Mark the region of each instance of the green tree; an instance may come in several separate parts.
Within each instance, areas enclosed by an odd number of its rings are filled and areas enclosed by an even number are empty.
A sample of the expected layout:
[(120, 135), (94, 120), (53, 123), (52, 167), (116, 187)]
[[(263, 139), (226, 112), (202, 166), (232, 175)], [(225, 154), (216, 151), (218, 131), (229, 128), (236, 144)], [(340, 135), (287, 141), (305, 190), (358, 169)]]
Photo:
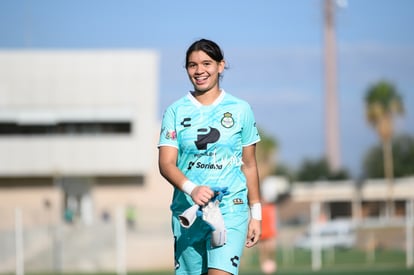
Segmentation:
[(345, 169), (341, 169), (337, 171), (330, 171), (327, 159), (324, 158), (320, 159), (312, 160), (308, 159), (304, 160), (300, 166), (296, 174), (296, 181), (304, 181), (309, 182), (321, 180), (341, 180), (349, 178), (349, 174)]
[(283, 163), (278, 163), (276, 167), (274, 168), (273, 175), (282, 176), (288, 179), (290, 183), (291, 182), (294, 181), (294, 171), (287, 165)]
[(401, 97), (394, 86), (386, 81), (379, 81), (368, 88), (365, 98), (366, 114), (367, 119), (377, 132), (382, 143), (383, 150), (384, 170), (384, 174), (388, 182), (388, 192), (389, 196), (388, 201), (388, 210), (392, 212), (392, 194), (394, 173), (392, 151), (393, 122), (396, 115), (403, 115), (403, 102)]
[[(401, 177), (414, 175), (414, 136), (405, 135), (401, 135), (393, 139), (392, 146), (393, 155), (394, 173), (394, 177)], [(384, 176), (383, 162), (384, 164), (382, 147), (383, 146), (379, 145), (374, 146), (365, 154), (363, 166), (363, 170), (366, 177), (375, 178), (383, 178)]]
[(263, 130), (259, 128), (259, 134), (262, 140), (257, 144), (256, 151), (256, 155), (259, 173), (259, 177), (262, 179), (273, 173), (273, 170), (276, 165), (276, 161), (275, 156), (277, 148), (277, 140), (273, 137), (265, 133)]

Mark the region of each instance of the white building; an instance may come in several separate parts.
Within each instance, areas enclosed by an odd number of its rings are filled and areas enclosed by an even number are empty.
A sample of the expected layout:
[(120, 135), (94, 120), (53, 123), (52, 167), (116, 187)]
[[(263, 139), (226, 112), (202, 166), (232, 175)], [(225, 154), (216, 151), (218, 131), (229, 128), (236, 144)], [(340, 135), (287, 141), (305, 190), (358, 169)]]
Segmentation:
[[(94, 270), (109, 271), (122, 268), (135, 270), (170, 267), (173, 259), (173, 247), (169, 224), (170, 220), (169, 204), (172, 189), (159, 174), (156, 162), (159, 127), (158, 115), (159, 53), (149, 50), (0, 50), (0, 253), (1, 259), (0, 272), (12, 272), (19, 259), (17, 252), (18, 246), (9, 242), (10, 236), (17, 236), (20, 231), (24, 242), (21, 248), (24, 258), (25, 269), (32, 271)], [(131, 222), (136, 226), (123, 229), (122, 223), (130, 217), (138, 220)], [(159, 259), (158, 254), (162, 249), (165, 257)], [(18, 224), (22, 224), (22, 230), (18, 230)], [(101, 244), (96, 250), (96, 243)]]
[[(0, 213), (17, 204), (22, 207), (34, 208), (38, 207), (51, 208), (57, 213), (63, 214), (65, 210), (87, 223), (91, 223), (96, 215), (105, 207), (107, 196), (93, 190), (93, 186), (102, 186), (101, 190), (109, 186), (129, 187), (144, 186), (154, 169), (154, 152), (159, 124), (157, 120), (158, 70), (159, 57), (157, 52), (144, 50), (1, 50), (0, 55), (0, 200)], [(3, 188), (12, 186), (15, 188), (24, 187), (20, 193), (10, 192), (17, 189)], [(38, 194), (26, 197), (22, 193), (29, 190), (31, 194)], [(1, 219), (0, 224), (7, 223), (7, 219)]]
[[(368, 179), (358, 184), (354, 180), (336, 181), (319, 181), (312, 183), (308, 183), (296, 182), (290, 193), (293, 203), (307, 204), (309, 209), (306, 210), (310, 216), (310, 204), (315, 203), (320, 203), (322, 212), (328, 219), (343, 218), (353, 218), (359, 220), (369, 220), (373, 219), (380, 222), (385, 221), (389, 218), (396, 220), (405, 218), (406, 212), (406, 208), (407, 202), (414, 201), (414, 176), (409, 177), (399, 178), (394, 179), (391, 185), (386, 179)], [(391, 199), (393, 207), (392, 213), (387, 213), (387, 201)]]

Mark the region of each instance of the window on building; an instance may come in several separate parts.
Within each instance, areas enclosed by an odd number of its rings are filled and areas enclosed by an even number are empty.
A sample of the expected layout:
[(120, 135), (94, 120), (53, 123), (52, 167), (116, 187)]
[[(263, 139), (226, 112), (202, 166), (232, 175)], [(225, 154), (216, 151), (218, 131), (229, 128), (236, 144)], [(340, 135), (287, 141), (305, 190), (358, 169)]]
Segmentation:
[(105, 122), (99, 121), (67, 121), (55, 123), (41, 124), (32, 123), (28, 124), (22, 124), (15, 122), (0, 121), (0, 136), (11, 135), (61, 135), (106, 134), (130, 134), (132, 130), (132, 123), (128, 121)]

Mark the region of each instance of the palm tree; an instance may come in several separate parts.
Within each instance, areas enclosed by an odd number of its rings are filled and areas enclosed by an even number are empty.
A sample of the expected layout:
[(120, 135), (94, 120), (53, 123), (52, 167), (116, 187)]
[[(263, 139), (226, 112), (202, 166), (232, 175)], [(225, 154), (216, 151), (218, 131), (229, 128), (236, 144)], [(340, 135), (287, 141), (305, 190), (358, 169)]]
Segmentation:
[(259, 178), (262, 180), (271, 174), (276, 165), (275, 153), (276, 153), (278, 145), (277, 144), (277, 140), (271, 136), (267, 135), (262, 129), (259, 129), (259, 133), (262, 140), (258, 143), (256, 150), (257, 163), (259, 172)]
[(388, 195), (387, 208), (389, 214), (393, 214), (393, 185), (394, 175), (392, 147), (393, 125), (393, 119), (398, 115), (403, 115), (403, 102), (401, 97), (394, 86), (386, 81), (382, 80), (377, 83), (370, 86), (367, 91), (365, 99), (367, 120), (376, 130), (381, 140), (383, 149), (384, 169), (384, 175), (388, 183)]

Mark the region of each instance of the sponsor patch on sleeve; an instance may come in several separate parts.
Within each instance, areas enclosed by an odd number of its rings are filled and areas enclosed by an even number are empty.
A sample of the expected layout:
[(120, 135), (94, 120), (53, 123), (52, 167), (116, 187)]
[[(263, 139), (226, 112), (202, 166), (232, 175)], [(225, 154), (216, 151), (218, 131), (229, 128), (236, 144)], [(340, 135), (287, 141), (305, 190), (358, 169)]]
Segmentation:
[(177, 136), (176, 131), (174, 130), (168, 130), (166, 133), (165, 137), (168, 139), (175, 140), (176, 140)]

